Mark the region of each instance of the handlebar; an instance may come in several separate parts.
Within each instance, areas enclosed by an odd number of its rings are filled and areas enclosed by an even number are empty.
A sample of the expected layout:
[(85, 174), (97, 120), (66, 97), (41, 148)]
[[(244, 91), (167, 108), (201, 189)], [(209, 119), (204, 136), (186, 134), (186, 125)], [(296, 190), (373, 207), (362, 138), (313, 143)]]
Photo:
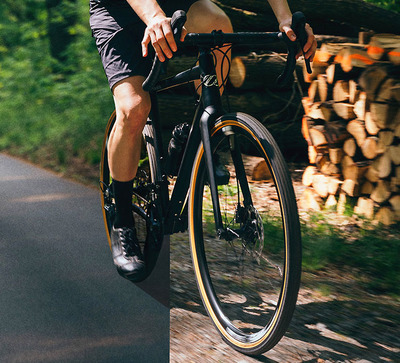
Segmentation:
[[(295, 42), (291, 41), (284, 32), (266, 33), (254, 33), (250, 32), (236, 33), (223, 33), (219, 31), (214, 31), (211, 33), (191, 33), (186, 36), (184, 42), (180, 42), (181, 31), (186, 21), (186, 12), (178, 10), (172, 15), (171, 24), (175, 40), (178, 46), (187, 45), (202, 47), (210, 47), (221, 46), (225, 44), (242, 44), (263, 45), (278, 40), (283, 41), (286, 45), (288, 50), (287, 61), (284, 70), (277, 80), (277, 87), (286, 87), (294, 82), (293, 74), (296, 64), (296, 56), (299, 45), (304, 54), (303, 48), (307, 41), (308, 36), (305, 29), (306, 19), (302, 12), (297, 12), (293, 14), (291, 27), (295, 33), (297, 38)], [(143, 89), (148, 92), (152, 91), (158, 81), (163, 66), (163, 62), (159, 61), (157, 55), (154, 59), (151, 71), (146, 79), (143, 83)], [(311, 73), (310, 61), (305, 59), (306, 68), (308, 73)]]
[[(163, 64), (156, 55), (153, 62), (152, 68), (148, 76), (144, 82), (142, 86), (144, 91), (150, 92), (153, 88), (157, 82), (162, 70)], [(183, 10), (177, 10), (173, 15), (171, 19), (171, 26), (173, 33), (174, 38), (176, 43), (179, 44), (180, 37), (184, 25), (186, 21), (186, 14)]]

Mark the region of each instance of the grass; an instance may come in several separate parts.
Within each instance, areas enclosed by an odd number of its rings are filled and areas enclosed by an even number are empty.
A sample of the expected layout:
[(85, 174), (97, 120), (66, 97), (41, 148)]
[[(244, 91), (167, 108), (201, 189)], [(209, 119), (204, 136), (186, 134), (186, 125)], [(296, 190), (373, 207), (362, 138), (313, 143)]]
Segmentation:
[(346, 271), (351, 271), (364, 285), (367, 289), (374, 293), (387, 293), (400, 294), (400, 226), (396, 225), (389, 228), (381, 225), (372, 226), (368, 221), (357, 221), (360, 223), (354, 224), (349, 216), (343, 220), (347, 223), (343, 225), (334, 224), (326, 218), (327, 213), (309, 214), (309, 221), (302, 223), (303, 249), (303, 269), (310, 271), (315, 271), (328, 268), (333, 265), (337, 268)]
[[(302, 265), (304, 271), (315, 272), (326, 270), (333, 266), (337, 270), (350, 273), (371, 293), (400, 295), (400, 225), (396, 225), (389, 228), (381, 225), (371, 225), (368, 221), (355, 218), (348, 215), (343, 217), (340, 224), (333, 217), (334, 213), (308, 213), (301, 222), (303, 250), (303, 258)], [(264, 232), (269, 253), (278, 253), (282, 246), (282, 230), (280, 220), (275, 216), (267, 216), (264, 220)], [(215, 234), (212, 209), (205, 219), (207, 233)]]

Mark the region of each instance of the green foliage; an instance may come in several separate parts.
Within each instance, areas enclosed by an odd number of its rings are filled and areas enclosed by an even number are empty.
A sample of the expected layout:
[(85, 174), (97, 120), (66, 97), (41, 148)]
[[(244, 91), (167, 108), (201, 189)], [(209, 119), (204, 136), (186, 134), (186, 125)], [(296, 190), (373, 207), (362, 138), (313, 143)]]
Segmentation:
[(3, 0), (0, 4), (0, 14), (2, 15), (0, 19), (0, 57), (12, 51), (15, 47), (22, 46), (44, 36), (46, 32), (46, 10), (43, 1), (35, 0), (29, 0), (25, 1), (19, 0)]
[(364, 0), (386, 9), (398, 12), (400, 12), (400, 4), (398, 0)]
[(65, 61), (69, 55), (65, 53), (69, 45), (73, 40), (75, 33), (73, 29), (76, 23), (77, 15), (76, 0), (46, 0), (46, 4), (48, 16), (47, 24), (48, 32), (48, 37), (50, 41), (50, 52), (53, 57), (60, 61)]
[[(69, 8), (76, 15), (55, 17), (48, 22), (49, 12), (44, 1), (35, 0), (21, 1), (7, 1), (0, 2), (0, 11), (3, 15), (0, 22), (0, 41), (0, 149), (7, 149), (16, 154), (27, 156), (32, 159), (54, 165), (61, 164), (61, 166), (69, 164), (77, 157), (94, 164), (99, 162), (103, 131), (109, 115), (113, 108), (112, 98), (90, 31), (88, 21), (88, 4), (86, 0), (69, 1), (69, 4), (75, 3), (73, 11)], [(63, 57), (53, 58), (49, 36), (50, 23), (56, 24), (58, 19), (60, 25), (66, 26), (73, 39), (64, 50)], [(70, 22), (67, 27), (66, 21)]]
[(350, 231), (332, 224), (325, 219), (323, 214), (315, 214), (310, 216), (310, 220), (302, 225), (303, 243), (303, 267), (307, 270), (314, 271), (334, 265), (345, 270), (354, 269), (362, 281), (372, 292), (400, 294), (400, 225), (392, 226), (388, 229), (381, 226), (369, 226), (365, 221), (361, 228), (353, 226)]

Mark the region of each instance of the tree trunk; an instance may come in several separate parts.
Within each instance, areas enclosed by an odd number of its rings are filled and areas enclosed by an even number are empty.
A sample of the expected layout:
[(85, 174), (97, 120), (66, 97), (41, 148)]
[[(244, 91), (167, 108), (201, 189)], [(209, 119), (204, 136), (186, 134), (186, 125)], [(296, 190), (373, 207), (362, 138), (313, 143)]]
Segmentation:
[(396, 65), (400, 65), (400, 47), (398, 47), (394, 49), (390, 51), (389, 50), (388, 56), (391, 62), (395, 64)]
[(317, 168), (314, 166), (310, 166), (312, 165), (308, 166), (307, 167), (304, 172), (302, 177), (302, 181), (303, 185), (308, 187), (312, 185), (313, 179), (317, 172)]
[(400, 36), (396, 36), (391, 34), (378, 34), (371, 37), (368, 49), (368, 53), (371, 58), (375, 60), (381, 60), (385, 55), (387, 53), (398, 47), (400, 42)]
[[(243, 90), (254, 90), (268, 88), (272, 89), (276, 88), (276, 82), (278, 77), (282, 72), (286, 63), (286, 55), (280, 56), (277, 54), (269, 54), (259, 55), (255, 54), (248, 56), (237, 56), (232, 59), (229, 77), (230, 82), (235, 88), (239, 88)], [(299, 70), (302, 69), (301, 65), (298, 65)]]
[(368, 55), (367, 51), (353, 47), (351, 48), (344, 48), (336, 55), (335, 60), (336, 63), (340, 63), (342, 70), (347, 73), (356, 70), (359, 68), (366, 68), (374, 63), (374, 61)]
[(347, 131), (353, 136), (356, 141), (358, 146), (361, 147), (363, 144), (367, 136), (366, 134), (364, 121), (358, 120), (351, 120), (347, 125)]
[(50, 52), (53, 57), (60, 61), (64, 61), (66, 58), (66, 51), (74, 36), (70, 32), (70, 28), (75, 24), (77, 19), (76, 0), (46, 0), (46, 5), (48, 16), (48, 21), (47, 25), (48, 29), (48, 34), (50, 42)]
[(375, 220), (387, 226), (391, 225), (391, 224), (395, 223), (395, 216), (393, 212), (390, 207), (386, 206), (381, 208), (377, 211), (377, 212), (375, 216)]
[[(316, 33), (327, 34), (343, 34), (343, 30), (350, 34), (353, 30), (353, 37), (358, 33), (358, 28), (363, 28), (373, 30), (377, 32), (400, 34), (400, 14), (383, 9), (362, 0), (290, 0), (289, 3), (292, 12), (301, 11), (306, 15), (308, 21), (313, 27)], [(231, 17), (235, 30), (276, 31), (278, 28), (277, 23), (272, 11), (265, 0), (213, 0)], [(245, 14), (242, 10), (246, 10)]]
[(371, 194), (371, 199), (380, 204), (381, 204), (388, 200), (391, 195), (389, 185), (386, 181), (380, 180), (377, 184), (376, 188), (374, 190)]
[(350, 179), (345, 179), (342, 185), (341, 190), (345, 192), (348, 195), (352, 197), (355, 197), (359, 195), (359, 184), (356, 180)]
[(366, 112), (365, 115), (365, 125), (367, 132), (371, 135), (377, 135), (380, 129), (377, 125), (375, 121), (373, 120), (370, 112)]
[(362, 215), (370, 219), (372, 219), (374, 215), (374, 201), (371, 199), (363, 197), (359, 197), (357, 204), (354, 209), (355, 213)]
[(309, 188), (305, 189), (299, 201), (299, 205), (301, 209), (319, 211), (321, 210), (322, 199), (319, 196), (313, 189)]
[(327, 75), (318, 75), (317, 79), (318, 81), (318, 90), (319, 98), (321, 102), (325, 102), (330, 99), (332, 98), (333, 86), (333, 85), (328, 83), (327, 80)]
[(376, 158), (379, 152), (378, 147), (378, 143), (379, 139), (377, 137), (371, 136), (372, 137), (367, 137), (361, 146), (361, 149), (364, 156), (368, 159), (372, 159)]

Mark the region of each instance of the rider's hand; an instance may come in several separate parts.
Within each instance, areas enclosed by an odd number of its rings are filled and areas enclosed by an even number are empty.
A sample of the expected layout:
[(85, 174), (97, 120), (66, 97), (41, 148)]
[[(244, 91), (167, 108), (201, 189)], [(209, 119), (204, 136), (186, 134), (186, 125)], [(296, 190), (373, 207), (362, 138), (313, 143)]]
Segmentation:
[[(317, 42), (314, 35), (313, 31), (310, 25), (307, 22), (305, 25), (305, 29), (307, 33), (308, 37), (307, 41), (303, 48), (304, 54), (306, 59), (308, 59), (312, 62), (314, 58), (317, 47)], [(285, 32), (289, 39), (293, 41), (297, 40), (294, 32), (291, 28), (291, 19), (287, 20), (289, 21), (284, 21), (280, 23), (279, 27), (280, 31)], [(296, 60), (303, 54), (300, 49), (300, 51), (296, 56)]]
[[(168, 18), (164, 15), (158, 15), (153, 18), (147, 25), (141, 45), (142, 45), (142, 53), (145, 58), (148, 54), (148, 45), (150, 41), (160, 61), (164, 62), (166, 58), (172, 58), (173, 54), (177, 50), (177, 46), (173, 36), (173, 33), (171, 27), (171, 18)], [(182, 29), (181, 42), (183, 40), (187, 32), (185, 28)]]

